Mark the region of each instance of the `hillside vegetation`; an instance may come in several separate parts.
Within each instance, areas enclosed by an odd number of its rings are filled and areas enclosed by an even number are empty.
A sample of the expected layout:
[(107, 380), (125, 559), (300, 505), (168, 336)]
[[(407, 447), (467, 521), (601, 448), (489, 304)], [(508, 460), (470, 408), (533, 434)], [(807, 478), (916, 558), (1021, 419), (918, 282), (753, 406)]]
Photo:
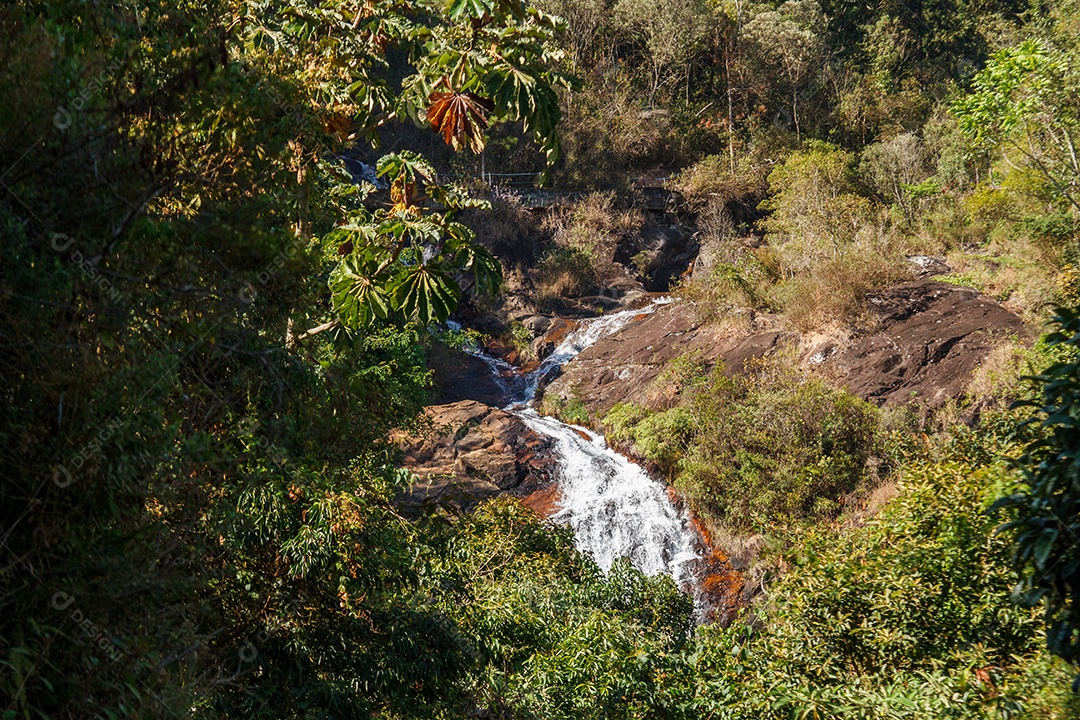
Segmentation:
[[(0, 432), (0, 702), (5, 718), (1078, 718), (1072, 684), (1080, 657), (1077, 439), (1080, 251), (1080, 8), (1074, 0), (903, 3), (539, 0), (535, 9), (518, 0), (152, 0), (144, 3), (19, 0), (0, 8), (0, 335), (4, 404)], [(942, 407), (876, 407), (774, 355), (733, 376), (683, 357), (664, 375), (672, 390), (663, 409), (623, 403), (595, 422), (668, 477), (720, 543), (755, 542), (744, 607), (732, 623), (694, 626), (692, 601), (668, 577), (648, 577), (621, 561), (606, 574), (574, 548), (572, 536), (508, 497), (463, 514), (437, 507), (405, 511), (397, 500), (413, 478), (398, 468), (394, 433), (419, 430), (433, 389), (430, 362), (466, 340), (439, 328), (451, 315), (477, 317), (513, 301), (553, 309), (595, 304), (612, 285), (667, 284), (662, 233), (633, 199), (644, 176), (664, 177), (678, 204), (663, 217), (698, 245), (696, 265), (669, 288), (707, 323), (736, 327), (761, 320), (806, 332), (872, 330), (867, 293), (911, 277), (911, 256), (938, 258), (950, 283), (976, 288), (1024, 318), (1038, 341), (1006, 337), (961, 397)], [(542, 173), (550, 187), (575, 191), (571, 205), (533, 215), (480, 173)], [(527, 357), (532, 339), (524, 326), (506, 326), (503, 341)]]

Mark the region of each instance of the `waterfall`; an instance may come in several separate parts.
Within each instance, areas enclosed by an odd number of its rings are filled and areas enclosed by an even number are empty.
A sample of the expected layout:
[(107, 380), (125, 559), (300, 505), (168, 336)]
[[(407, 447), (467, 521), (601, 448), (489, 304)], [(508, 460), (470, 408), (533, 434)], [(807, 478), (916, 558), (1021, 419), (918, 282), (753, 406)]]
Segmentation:
[(693, 564), (699, 557), (699, 541), (684, 511), (679, 510), (670, 499), (663, 484), (650, 477), (645, 470), (609, 448), (603, 437), (586, 429), (565, 424), (553, 418), (540, 416), (531, 408), (516, 413), (530, 428), (554, 439), (560, 471), (560, 507), (551, 517), (554, 522), (567, 523), (573, 530), (577, 547), (591, 555), (603, 570), (608, 570), (615, 559), (626, 556), (635, 567), (649, 575), (669, 573), (683, 588), (689, 588), (693, 580)]
[(520, 418), (531, 429), (553, 439), (559, 475), (560, 502), (551, 520), (571, 526), (578, 549), (590, 555), (605, 572), (618, 557), (628, 557), (635, 567), (647, 574), (669, 573), (683, 589), (694, 592), (694, 566), (702, 556), (703, 542), (686, 512), (672, 501), (664, 484), (651, 477), (645, 470), (609, 448), (602, 435), (540, 415), (531, 407), (538, 388), (556, 374), (561, 366), (595, 342), (617, 332), (667, 299), (662, 299), (646, 308), (615, 313), (580, 323), (536, 369), (524, 374), (505, 362), (479, 352), (472, 353), (486, 362), (509, 401), (505, 409)]

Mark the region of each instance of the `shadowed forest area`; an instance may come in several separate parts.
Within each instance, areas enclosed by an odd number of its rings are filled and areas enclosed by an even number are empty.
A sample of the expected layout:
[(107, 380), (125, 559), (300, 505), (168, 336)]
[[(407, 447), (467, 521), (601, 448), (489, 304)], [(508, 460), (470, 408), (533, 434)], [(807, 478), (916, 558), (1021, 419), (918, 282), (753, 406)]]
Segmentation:
[[(460, 718), (491, 719), (1080, 718), (1080, 547), (1080, 5), (1075, 1), (639, 0), (19, 0), (0, 7), (0, 390), (0, 702), (5, 718)], [(604, 571), (569, 526), (552, 521), (560, 470), (549, 441), (513, 422), (482, 358), (532, 378), (539, 413), (592, 430), (663, 483), (717, 564), (698, 584), (721, 599), (703, 614), (698, 592), (618, 558)], [(552, 367), (543, 365), (573, 332), (633, 309), (642, 313)], [(472, 488), (466, 501), (430, 494), (440, 482)]]

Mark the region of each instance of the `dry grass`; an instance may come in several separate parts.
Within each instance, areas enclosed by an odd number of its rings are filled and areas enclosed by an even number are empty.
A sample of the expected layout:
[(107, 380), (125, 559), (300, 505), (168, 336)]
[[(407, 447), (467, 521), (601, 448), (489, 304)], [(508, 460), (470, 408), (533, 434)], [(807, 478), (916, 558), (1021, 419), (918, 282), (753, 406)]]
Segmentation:
[(535, 276), (539, 296), (543, 299), (580, 296), (594, 288), (606, 285), (625, 274), (625, 268), (614, 260), (619, 243), (632, 242), (633, 236), (639, 233), (645, 219), (639, 210), (618, 208), (614, 192), (602, 192), (589, 195), (577, 204), (555, 209), (546, 216), (543, 222), (543, 229), (552, 236), (552, 241), (538, 263)]
[(721, 207), (732, 200), (760, 197), (764, 191), (765, 167), (757, 167), (752, 158), (745, 158), (740, 162), (734, 175), (730, 171), (729, 159), (716, 155), (710, 155), (673, 178), (668, 184), (671, 189), (681, 194), (688, 210), (695, 212), (701, 211), (710, 204)]
[(511, 270), (531, 266), (539, 256), (543, 242), (542, 226), (530, 210), (524, 206), (517, 197), (496, 192), (476, 192), (492, 203), (491, 211), (468, 211), (461, 214), (461, 219), (476, 232), (477, 240), (496, 255)]
[(851, 248), (847, 253), (812, 267), (805, 273), (792, 278), (777, 287), (774, 294), (775, 300), (790, 325), (801, 332), (808, 332), (834, 325), (870, 329), (874, 319), (866, 306), (865, 297), (868, 292), (911, 278), (902, 256), (891, 253), (883, 253), (875, 248)]

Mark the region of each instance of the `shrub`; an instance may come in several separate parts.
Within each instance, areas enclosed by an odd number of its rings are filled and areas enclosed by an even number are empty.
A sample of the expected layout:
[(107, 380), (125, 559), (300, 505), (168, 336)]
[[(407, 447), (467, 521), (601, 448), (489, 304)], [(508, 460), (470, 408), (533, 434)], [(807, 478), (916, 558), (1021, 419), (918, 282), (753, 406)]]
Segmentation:
[(634, 452), (656, 463), (675, 479), (675, 485), (707, 519), (742, 529), (764, 529), (807, 519), (822, 519), (835, 515), (846, 494), (855, 490), (867, 474), (867, 463), (879, 448), (879, 422), (877, 408), (843, 391), (833, 390), (797, 369), (789, 357), (751, 362), (745, 375), (728, 378), (719, 367), (684, 391), (684, 404), (659, 413), (648, 413), (632, 405), (616, 406), (604, 421), (616, 439), (633, 442)]
[(782, 278), (782, 268), (775, 252), (769, 247), (755, 248), (747, 247), (740, 239), (728, 239), (714, 246), (708, 256), (699, 256), (693, 275), (679, 287), (679, 294), (694, 303), (695, 314), (703, 321), (729, 321), (733, 319), (732, 311), (744, 308), (759, 310), (771, 310), (775, 301), (772, 288)]
[[(1040, 656), (1035, 648), (1037, 629), (1031, 613), (1010, 606), (1002, 587), (1008, 586), (1004, 541), (993, 533), (994, 521), (986, 515), (989, 473), (964, 464), (946, 463), (910, 468), (901, 479), (899, 493), (872, 525), (849, 530), (838, 539), (833, 529), (811, 535), (796, 560), (798, 566), (772, 589), (765, 630), (734, 652), (747, 684), (766, 688), (772, 705), (790, 708), (794, 717), (876, 718), (962, 717), (967, 718), (1015, 717), (1024, 708), (1019, 699), (1027, 695)], [(744, 704), (754, 702), (752, 688)]]
[(625, 270), (613, 259), (620, 244), (628, 242), (644, 221), (639, 211), (617, 209), (614, 192), (591, 194), (575, 205), (555, 209), (544, 219), (544, 229), (551, 233), (553, 240), (537, 265), (536, 280), (541, 298), (570, 297), (581, 295), (620, 276)]
[(760, 206), (771, 213), (761, 224), (779, 250), (790, 272), (804, 271), (818, 261), (842, 255), (869, 214), (870, 206), (868, 201), (855, 193), (853, 156), (848, 152), (823, 142), (811, 141), (801, 150), (793, 153), (769, 174), (768, 180), (771, 196)]
[(540, 300), (562, 297), (575, 297), (586, 293), (597, 281), (591, 254), (586, 249), (555, 246), (546, 251), (538, 264), (535, 276)]
[[(1009, 509), (1011, 518), (1001, 529), (1008, 530), (1013, 540), (1012, 564), (1022, 581), (1016, 588), (1017, 600), (1027, 607), (1043, 606), (1047, 629), (1047, 646), (1050, 652), (1080, 667), (1080, 605), (1077, 601), (1077, 581), (1080, 576), (1080, 552), (1077, 548), (1077, 534), (1080, 530), (1080, 434), (1076, 419), (1080, 414), (1080, 315), (1075, 309), (1060, 308), (1054, 320), (1056, 330), (1047, 337), (1048, 350), (1065, 355), (1036, 377), (1042, 396), (1028, 404), (1038, 409), (1037, 419), (1041, 432), (1025, 449), (1016, 463), (1022, 474), (1012, 493), (998, 500), (994, 507)], [(1079, 675), (1073, 687), (1080, 685)]]
[(867, 291), (886, 286), (909, 277), (898, 248), (887, 242), (870, 242), (865, 245), (855, 244), (845, 255), (820, 262), (804, 274), (797, 276), (775, 288), (770, 296), (772, 304), (783, 309), (787, 319), (798, 330), (806, 332), (832, 323), (849, 326), (865, 325), (871, 322), (865, 300)]
[(932, 194), (937, 185), (928, 185), (916, 191), (931, 173), (927, 149), (921, 139), (912, 133), (903, 133), (888, 140), (868, 146), (862, 153), (859, 166), (859, 173), (883, 199), (898, 206), (909, 221), (913, 221), (920, 207), (921, 197), (928, 193)]
[(675, 407), (663, 412), (655, 413), (646, 412), (632, 403), (618, 404), (604, 419), (604, 426), (612, 428), (608, 435), (613, 441), (631, 442), (634, 453), (655, 463), (661, 471), (669, 474), (676, 470), (679, 462), (696, 430), (696, 423), (687, 407)]
[(568, 424), (587, 426), (591, 425), (591, 418), (588, 408), (580, 397), (574, 396), (569, 398), (553, 394), (545, 394), (541, 403), (540, 410), (542, 414), (551, 415)]
[(752, 157), (741, 158), (734, 174), (732, 173), (729, 159), (718, 155), (709, 155), (669, 180), (669, 188), (681, 194), (689, 210), (698, 211), (705, 207), (711, 200), (722, 206), (730, 201), (759, 195), (764, 179), (764, 174), (759, 167), (755, 167)]

